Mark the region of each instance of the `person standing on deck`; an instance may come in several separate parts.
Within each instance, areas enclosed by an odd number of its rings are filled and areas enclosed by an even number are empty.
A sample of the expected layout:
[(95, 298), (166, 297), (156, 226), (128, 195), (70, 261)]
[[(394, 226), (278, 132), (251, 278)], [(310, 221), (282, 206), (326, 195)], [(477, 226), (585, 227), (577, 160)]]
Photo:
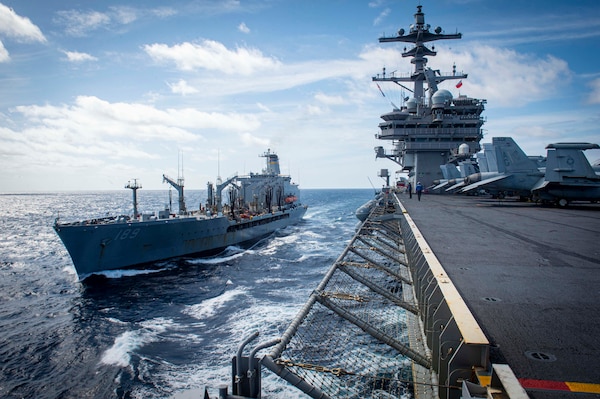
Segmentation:
[(415, 188), (419, 202), (421, 199), (421, 195), (423, 190), (423, 186), (422, 186), (421, 182), (417, 182), (417, 184)]
[(412, 199), (412, 185), (409, 181), (407, 185), (407, 190), (409, 194), (409, 198)]

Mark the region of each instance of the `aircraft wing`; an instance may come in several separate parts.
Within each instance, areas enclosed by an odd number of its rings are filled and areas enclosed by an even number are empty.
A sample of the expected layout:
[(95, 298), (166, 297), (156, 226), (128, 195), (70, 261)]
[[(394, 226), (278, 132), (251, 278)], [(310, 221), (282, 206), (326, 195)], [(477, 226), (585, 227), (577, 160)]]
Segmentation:
[(449, 182), (447, 181), (442, 183), (441, 183), (437, 185), (434, 188), (433, 186), (433, 190), (441, 189), (442, 188), (446, 186)]
[(534, 191), (542, 189), (546, 187), (550, 182), (542, 178), (532, 189), (531, 191), (534, 192)]
[(456, 189), (461, 187), (465, 185), (464, 181), (460, 181), (462, 182), (457, 183), (450, 187), (445, 190), (447, 192), (449, 192)]
[(485, 186), (489, 184), (497, 181), (502, 180), (512, 175), (510, 174), (503, 174), (497, 176), (480, 181), (469, 185), (460, 190), (461, 193), (467, 192), (483, 186)]

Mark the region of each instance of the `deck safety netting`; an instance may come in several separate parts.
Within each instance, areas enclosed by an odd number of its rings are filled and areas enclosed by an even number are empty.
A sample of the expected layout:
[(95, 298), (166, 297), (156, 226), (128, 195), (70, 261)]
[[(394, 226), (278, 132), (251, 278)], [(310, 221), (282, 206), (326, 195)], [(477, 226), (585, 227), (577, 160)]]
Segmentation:
[(410, 282), (398, 218), (398, 212), (393, 203), (384, 197), (374, 209), (316, 289), (302, 311), (284, 334), (283, 342), (273, 350), (270, 356), (277, 365), (299, 377), (331, 398), (412, 398), (413, 362), (429, 368), (429, 359), (410, 348), (407, 325), (407, 313), (417, 313), (416, 306), (408, 301), (403, 293)]

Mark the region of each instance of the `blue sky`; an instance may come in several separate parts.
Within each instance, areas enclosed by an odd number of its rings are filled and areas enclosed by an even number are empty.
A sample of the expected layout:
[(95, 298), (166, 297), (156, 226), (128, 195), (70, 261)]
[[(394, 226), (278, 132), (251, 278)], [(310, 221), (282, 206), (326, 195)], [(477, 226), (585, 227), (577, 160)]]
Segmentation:
[[(563, 141), (600, 142), (600, 1), (508, 1), (482, 0), (362, 1), (264, 0), (82, 1), (0, 0), (0, 192), (24, 192), (120, 189), (130, 178), (139, 178), (145, 189), (166, 189), (161, 174), (177, 177), (179, 153), (182, 157), (187, 189), (204, 189), (207, 181), (214, 181), (219, 170), (222, 177), (261, 171), (264, 159), (257, 157), (269, 147), (280, 155), (282, 170), (305, 188), (370, 187), (369, 176), (376, 186), (382, 183), (376, 176), (380, 168), (399, 169), (393, 162), (375, 158), (373, 147), (390, 143), (374, 139), (381, 114), (391, 110), (389, 99), (399, 104), (402, 92), (384, 85), (385, 99), (370, 79), (384, 68), (410, 74), (414, 66), (400, 56), (404, 43), (378, 44), (378, 38), (411, 25), (417, 4), (422, 4), (426, 22), (449, 33), (461, 32), (464, 39), (434, 42), (438, 56), (429, 58), (428, 66), (446, 72), (455, 64), (458, 70), (469, 74), (459, 92), (487, 100), (484, 143), (496, 136), (512, 136), (528, 155), (544, 155), (546, 144)], [(451, 80), (441, 86), (459, 95)], [(587, 154), (593, 161), (600, 158), (599, 150)]]

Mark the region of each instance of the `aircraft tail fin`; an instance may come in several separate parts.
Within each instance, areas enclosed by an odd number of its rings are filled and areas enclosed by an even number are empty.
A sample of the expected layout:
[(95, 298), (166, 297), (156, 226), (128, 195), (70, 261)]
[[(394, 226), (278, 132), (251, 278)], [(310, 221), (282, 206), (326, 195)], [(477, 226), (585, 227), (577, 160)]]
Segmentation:
[(460, 176), (458, 176), (464, 178), (470, 175), (478, 172), (472, 162), (466, 161), (462, 161), (464, 162), (459, 162)]
[(476, 155), (477, 163), (479, 167), (480, 172), (489, 172), (488, 161), (485, 152), (481, 153), (477, 153)]
[(495, 149), (496, 156), (497, 160), (498, 172), (503, 173), (507, 173), (529, 171), (538, 171), (537, 163), (529, 158), (511, 137), (494, 137), (492, 143)]
[(494, 145), (491, 143), (484, 143), (483, 146), (484, 152), (484, 156), (487, 162), (487, 168), (486, 172), (498, 172), (498, 164)]
[(460, 178), (461, 176), (461, 174), (458, 168), (454, 164), (450, 164), (448, 170), (449, 175), (449, 179), (453, 179)]
[(556, 143), (547, 145), (547, 155), (545, 180), (551, 182), (561, 182), (566, 178), (583, 178), (595, 180), (599, 178), (583, 151), (587, 149), (596, 149), (600, 148), (599, 144), (583, 143)]
[(456, 165), (450, 163), (448, 164), (440, 165), (440, 168), (442, 172), (444, 180), (448, 180), (453, 179), (461, 177), (460, 172), (456, 166)]

